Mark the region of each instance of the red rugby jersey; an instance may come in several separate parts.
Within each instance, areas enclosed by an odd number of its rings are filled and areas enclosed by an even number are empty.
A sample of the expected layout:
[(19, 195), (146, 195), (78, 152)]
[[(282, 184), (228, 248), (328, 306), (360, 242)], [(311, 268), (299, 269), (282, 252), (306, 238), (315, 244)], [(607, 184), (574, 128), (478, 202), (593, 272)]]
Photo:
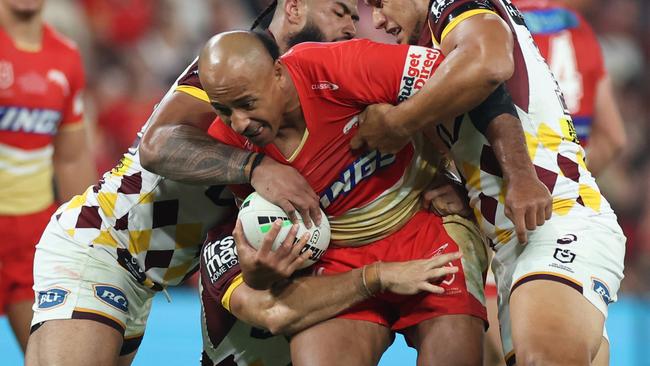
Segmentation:
[(289, 157), (284, 157), (272, 143), (263, 148), (256, 147), (217, 119), (210, 128), (210, 134), (228, 144), (264, 153), (283, 163), (292, 165), (303, 175), (321, 198), (321, 205), (330, 218), (333, 241), (340, 245), (361, 245), (381, 238), (400, 228), (419, 207), (418, 196), (431, 180), (438, 160), (431, 146), (418, 137), (395, 155), (370, 151), (356, 156), (349, 148), (349, 143), (357, 128), (357, 116), (369, 105), (377, 103), (397, 104), (414, 94), (433, 73), (443, 58), (439, 51), (416, 46), (379, 44), (365, 39), (327, 44), (307, 43), (296, 46), (281, 57), (282, 63), (286, 66), (297, 89), (306, 123), (306, 130), (299, 148)]
[(81, 92), (85, 82), (81, 57), (75, 45), (45, 24), (41, 47), (37, 50), (26, 50), (19, 48), (4, 30), (0, 29), (0, 214), (24, 214), (36, 212), (52, 204), (53, 198), (52, 175), (53, 171), (51, 162), (53, 138), (60, 128), (74, 128), (82, 125), (83, 102)]

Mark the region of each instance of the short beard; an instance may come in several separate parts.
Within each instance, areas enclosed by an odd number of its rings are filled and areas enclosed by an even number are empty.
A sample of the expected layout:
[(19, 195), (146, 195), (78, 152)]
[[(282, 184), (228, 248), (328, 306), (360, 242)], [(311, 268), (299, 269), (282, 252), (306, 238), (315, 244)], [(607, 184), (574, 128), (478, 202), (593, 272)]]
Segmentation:
[(304, 42), (326, 42), (325, 36), (323, 33), (312, 21), (308, 20), (302, 30), (288, 37), (287, 44), (289, 48)]
[(39, 14), (39, 10), (25, 10), (11, 9), (11, 12), (13, 16), (21, 22), (25, 22), (30, 21)]
[(408, 44), (411, 45), (418, 45), (420, 41), (421, 36), (424, 29), (426, 27), (425, 22), (421, 21), (420, 21), (416, 23), (416, 24), (413, 31), (410, 36), (408, 40)]

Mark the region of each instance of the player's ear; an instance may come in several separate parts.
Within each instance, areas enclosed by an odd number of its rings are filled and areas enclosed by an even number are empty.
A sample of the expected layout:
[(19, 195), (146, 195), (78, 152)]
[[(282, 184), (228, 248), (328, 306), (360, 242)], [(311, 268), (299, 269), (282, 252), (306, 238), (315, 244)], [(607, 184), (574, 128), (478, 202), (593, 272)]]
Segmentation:
[(290, 24), (301, 24), (306, 10), (306, 5), (304, 0), (285, 0), (284, 8), (285, 16)]
[(279, 59), (274, 61), (273, 71), (273, 75), (276, 80), (281, 81), (284, 79), (284, 66), (280, 61)]

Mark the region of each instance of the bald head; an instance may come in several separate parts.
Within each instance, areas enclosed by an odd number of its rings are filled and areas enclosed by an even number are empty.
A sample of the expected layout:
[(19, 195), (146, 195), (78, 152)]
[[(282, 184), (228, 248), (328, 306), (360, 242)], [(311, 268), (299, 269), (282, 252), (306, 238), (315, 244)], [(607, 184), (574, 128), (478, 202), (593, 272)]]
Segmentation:
[(273, 40), (263, 34), (241, 31), (219, 34), (208, 41), (200, 53), (198, 65), (200, 81), (212, 105), (225, 122), (229, 124), (235, 131), (243, 135), (254, 143), (262, 146), (272, 141), (282, 125), (289, 101), (298, 100), (297, 92), (283, 65), (276, 61), (279, 52)]
[(219, 34), (211, 38), (203, 48), (200, 54), (198, 67), (201, 84), (208, 93), (217, 86), (229, 84), (233, 82), (240, 82), (244, 79), (250, 79), (254, 80), (264, 73), (270, 73), (278, 56), (277, 48), (269, 38), (257, 33), (245, 31), (233, 31)]

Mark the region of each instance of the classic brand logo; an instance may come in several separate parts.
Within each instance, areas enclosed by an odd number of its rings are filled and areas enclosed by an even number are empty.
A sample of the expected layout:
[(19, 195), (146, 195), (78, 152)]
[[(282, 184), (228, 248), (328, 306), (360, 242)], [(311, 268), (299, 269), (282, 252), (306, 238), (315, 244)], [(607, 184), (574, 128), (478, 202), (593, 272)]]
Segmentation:
[(338, 85), (328, 81), (318, 81), (317, 83), (313, 84), (312, 83), (311, 89), (314, 90), (330, 90), (335, 91), (339, 89)]

